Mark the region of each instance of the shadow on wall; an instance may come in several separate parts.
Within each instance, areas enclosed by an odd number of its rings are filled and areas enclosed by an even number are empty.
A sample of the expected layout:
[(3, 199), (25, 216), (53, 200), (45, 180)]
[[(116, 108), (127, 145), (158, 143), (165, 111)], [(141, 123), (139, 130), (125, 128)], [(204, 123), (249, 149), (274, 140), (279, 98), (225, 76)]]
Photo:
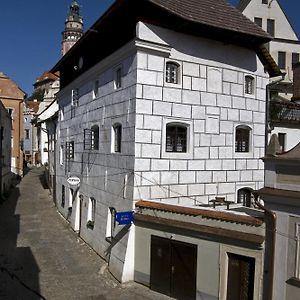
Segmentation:
[(19, 299), (26, 300), (45, 299), (39, 295), (40, 288), (39, 285), (39, 273), (40, 271), (30, 248), (28, 247), (17, 247), (17, 239), (20, 228), (20, 216), (15, 214), (16, 206), (20, 196), (19, 189), (16, 187), (11, 190), (9, 198), (0, 205), (0, 265), (0, 299)]

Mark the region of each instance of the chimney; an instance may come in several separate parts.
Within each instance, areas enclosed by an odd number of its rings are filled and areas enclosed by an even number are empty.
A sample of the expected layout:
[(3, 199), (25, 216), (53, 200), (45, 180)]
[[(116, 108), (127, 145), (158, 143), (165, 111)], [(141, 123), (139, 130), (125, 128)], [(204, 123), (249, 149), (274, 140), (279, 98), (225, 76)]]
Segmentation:
[(300, 63), (297, 63), (293, 65), (293, 95), (292, 100), (298, 103), (300, 103)]

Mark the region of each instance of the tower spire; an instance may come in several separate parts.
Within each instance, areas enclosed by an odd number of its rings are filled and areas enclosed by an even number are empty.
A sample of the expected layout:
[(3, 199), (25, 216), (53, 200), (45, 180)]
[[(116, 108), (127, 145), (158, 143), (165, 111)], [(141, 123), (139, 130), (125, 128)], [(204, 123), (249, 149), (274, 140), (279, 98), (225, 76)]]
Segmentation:
[(80, 39), (83, 34), (83, 19), (81, 15), (80, 14), (80, 8), (76, 0), (72, 0), (72, 1), (69, 8), (69, 12), (66, 18), (65, 23), (65, 28), (63, 32), (62, 33), (62, 47), (61, 52), (62, 56)]

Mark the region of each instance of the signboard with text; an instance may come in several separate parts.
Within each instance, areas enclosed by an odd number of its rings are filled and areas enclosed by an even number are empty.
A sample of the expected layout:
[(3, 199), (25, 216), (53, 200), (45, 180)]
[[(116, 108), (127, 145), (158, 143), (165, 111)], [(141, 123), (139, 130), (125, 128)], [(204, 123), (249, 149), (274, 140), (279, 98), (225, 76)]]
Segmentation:
[(80, 182), (80, 178), (79, 178), (75, 176), (72, 176), (68, 178), (67, 181), (70, 185), (74, 186), (79, 184)]
[(133, 220), (133, 211), (129, 211), (125, 212), (117, 212), (115, 216), (115, 220), (117, 221), (118, 225), (125, 225), (132, 224)]

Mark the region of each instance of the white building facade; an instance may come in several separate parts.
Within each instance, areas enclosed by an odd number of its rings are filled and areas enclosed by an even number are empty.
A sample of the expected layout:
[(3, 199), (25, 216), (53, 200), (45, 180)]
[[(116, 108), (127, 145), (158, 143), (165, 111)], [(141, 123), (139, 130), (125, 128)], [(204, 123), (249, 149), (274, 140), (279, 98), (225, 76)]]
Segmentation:
[[(118, 280), (124, 282), (134, 279), (134, 265), (135, 247), (139, 242), (135, 237), (135, 225), (116, 226), (115, 212), (134, 211), (136, 202), (140, 199), (185, 207), (207, 206), (217, 197), (229, 203), (240, 202), (246, 206), (251, 191), (263, 187), (263, 164), (258, 159), (264, 155), (265, 129), (266, 89), (269, 77), (255, 50), (241, 44), (224, 43), (216, 39), (193, 35), (189, 32), (179, 32), (140, 21), (133, 25), (135, 34), (128, 41), (93, 63), (85, 55), (91, 51), (88, 45), (94, 41), (90, 32), (71, 49), (53, 69), (61, 71), (61, 89), (57, 96), (59, 108), (59, 118), (57, 130), (56, 190), (58, 209), (87, 243), (108, 261), (110, 270)], [(267, 41), (269, 36), (252, 25), (260, 33), (252, 34), (257, 41)], [(106, 13), (113, 21), (115, 10), (128, 7), (118, 7), (118, 2)], [(100, 18), (96, 26), (101, 35), (101, 25), (108, 20)], [(154, 11), (159, 5), (147, 2)], [(262, 257), (255, 250), (253, 257)], [(256, 286), (257, 300), (261, 293)]]

